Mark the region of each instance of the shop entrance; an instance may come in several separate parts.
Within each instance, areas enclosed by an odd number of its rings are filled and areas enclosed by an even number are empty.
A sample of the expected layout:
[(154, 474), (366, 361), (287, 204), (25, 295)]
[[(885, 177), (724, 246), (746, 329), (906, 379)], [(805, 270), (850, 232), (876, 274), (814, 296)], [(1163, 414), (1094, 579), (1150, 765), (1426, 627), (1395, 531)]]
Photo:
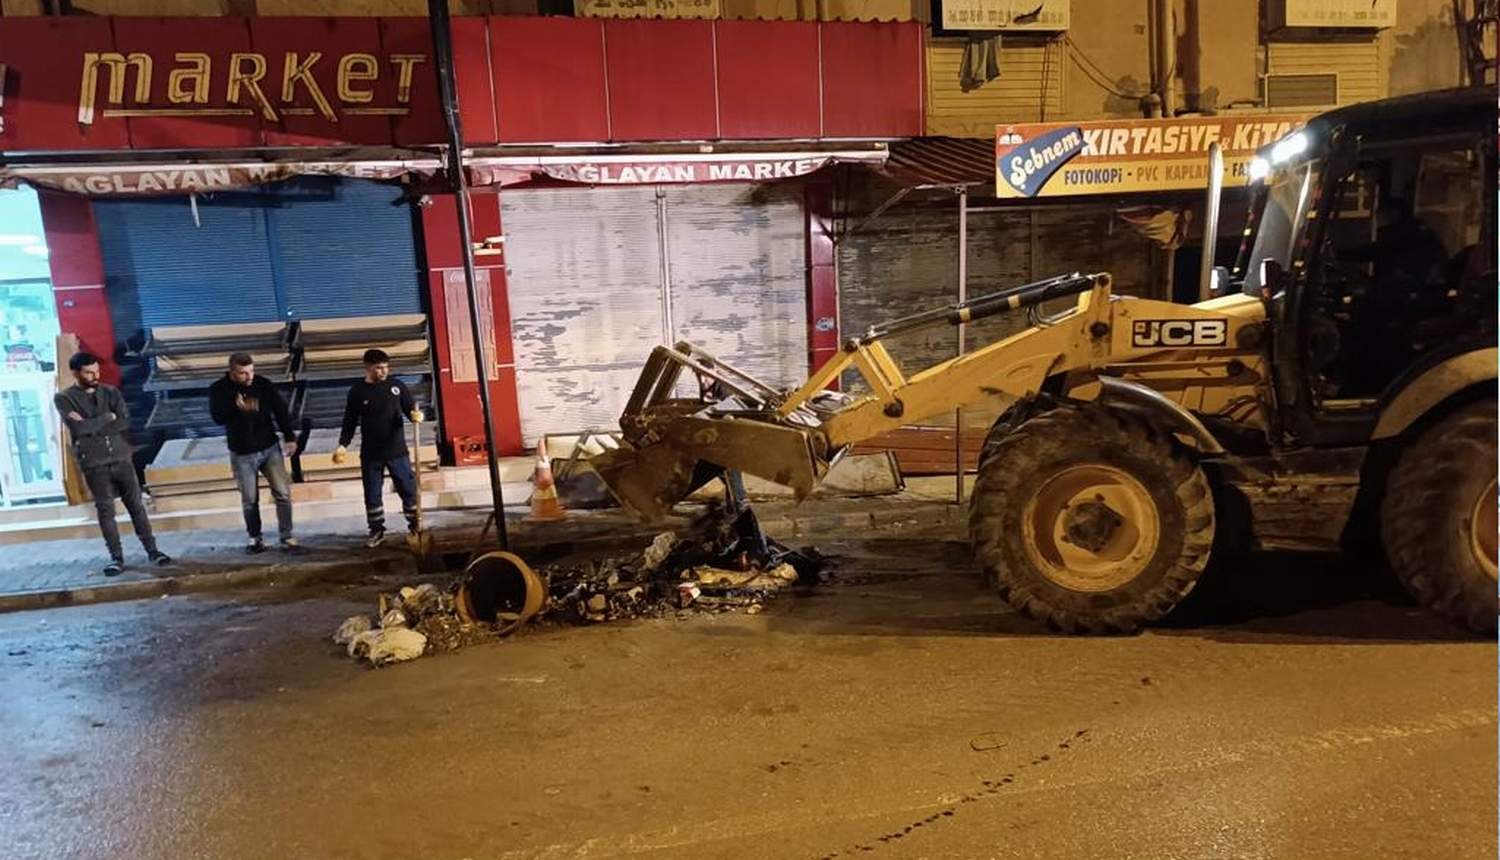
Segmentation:
[(60, 333), (38, 200), (34, 189), (24, 188), (0, 191), (0, 345), (4, 355), (0, 365), (0, 507), (64, 501), (60, 441), (60, 423), (51, 401), (57, 385), (57, 340)]

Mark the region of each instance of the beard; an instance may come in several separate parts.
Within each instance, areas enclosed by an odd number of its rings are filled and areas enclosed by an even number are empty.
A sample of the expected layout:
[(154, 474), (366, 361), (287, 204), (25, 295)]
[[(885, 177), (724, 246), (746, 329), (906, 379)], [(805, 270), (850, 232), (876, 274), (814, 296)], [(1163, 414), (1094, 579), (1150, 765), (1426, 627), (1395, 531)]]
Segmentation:
[(96, 378), (95, 380), (85, 381), (80, 381), (81, 388), (91, 391), (97, 389), (100, 383)]

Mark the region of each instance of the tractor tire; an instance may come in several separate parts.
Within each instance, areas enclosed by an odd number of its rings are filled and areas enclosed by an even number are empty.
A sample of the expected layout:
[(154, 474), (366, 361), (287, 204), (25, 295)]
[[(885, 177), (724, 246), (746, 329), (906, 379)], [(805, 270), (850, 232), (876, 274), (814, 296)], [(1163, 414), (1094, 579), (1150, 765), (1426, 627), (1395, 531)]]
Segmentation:
[(1496, 562), (1497, 526), (1497, 403), (1488, 399), (1461, 408), (1430, 427), (1402, 452), (1390, 475), (1381, 508), (1382, 537), (1392, 569), (1405, 587), (1422, 605), (1488, 638), (1496, 635), (1498, 610)]
[(987, 442), (971, 502), (970, 535), (978, 563), (1003, 600), (1028, 617), (1066, 633), (1131, 633), (1166, 614), (1193, 589), (1209, 560), (1215, 529), (1213, 497), (1206, 475), (1177, 442), (1135, 418), (1095, 405), (1058, 404), (1017, 424), (996, 423)]

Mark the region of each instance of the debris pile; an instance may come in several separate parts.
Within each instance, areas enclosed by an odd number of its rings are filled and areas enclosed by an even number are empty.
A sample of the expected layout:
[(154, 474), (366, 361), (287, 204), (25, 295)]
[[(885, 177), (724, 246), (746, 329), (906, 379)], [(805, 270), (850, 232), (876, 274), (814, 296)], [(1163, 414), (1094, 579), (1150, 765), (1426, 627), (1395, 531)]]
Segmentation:
[(510, 552), (492, 552), (470, 564), (465, 580), (446, 591), (428, 583), (381, 595), (375, 623), (366, 615), (350, 617), (338, 628), (333, 641), (346, 646), (350, 656), (378, 665), (415, 659), (427, 653), (448, 651), (507, 635), (536, 616), (574, 623), (681, 615), (691, 612), (760, 612), (769, 598), (792, 585), (821, 583), (829, 561), (811, 547), (795, 551), (763, 535), (752, 509), (732, 513), (714, 505), (682, 535), (662, 532), (641, 553), (555, 564), (535, 572)]
[(546, 570), (550, 613), (573, 622), (592, 623), (625, 618), (662, 617), (687, 610), (760, 612), (767, 598), (795, 583), (812, 584), (820, 582), (828, 561), (812, 548), (793, 550), (765, 536), (750, 508), (733, 515), (715, 505), (682, 536), (664, 531), (639, 555), (599, 559), (573, 565), (555, 565)]
[(493, 625), (462, 619), (457, 609), (454, 595), (430, 583), (412, 587), (403, 587), (398, 592), (379, 595), (378, 627), (364, 614), (345, 619), (334, 635), (333, 642), (346, 646), (349, 657), (366, 660), (376, 666), (416, 659), (424, 654), (452, 650), (482, 641), (492, 641), (498, 633)]

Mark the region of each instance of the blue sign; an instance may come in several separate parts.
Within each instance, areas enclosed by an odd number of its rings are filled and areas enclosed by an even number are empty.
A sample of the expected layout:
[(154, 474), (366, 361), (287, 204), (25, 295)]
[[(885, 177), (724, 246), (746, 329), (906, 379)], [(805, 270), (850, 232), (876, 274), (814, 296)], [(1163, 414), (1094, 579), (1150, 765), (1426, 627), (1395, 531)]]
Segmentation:
[(1079, 127), (1072, 126), (1055, 129), (1016, 146), (997, 157), (997, 173), (1003, 184), (1013, 189), (1017, 196), (1034, 197), (1042, 189), (1053, 174), (1085, 148), (1085, 139)]

